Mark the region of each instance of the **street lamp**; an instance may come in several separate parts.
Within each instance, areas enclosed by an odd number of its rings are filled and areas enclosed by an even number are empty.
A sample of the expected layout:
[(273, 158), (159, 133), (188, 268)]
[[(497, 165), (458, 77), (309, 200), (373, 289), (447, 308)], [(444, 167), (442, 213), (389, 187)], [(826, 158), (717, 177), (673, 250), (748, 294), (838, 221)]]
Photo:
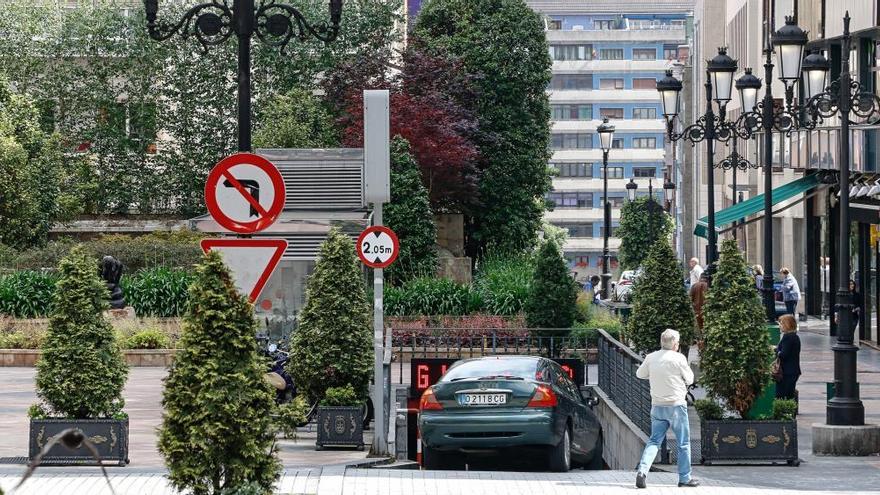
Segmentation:
[(604, 224), (603, 247), (603, 269), (601, 287), (602, 299), (606, 301), (609, 297), (609, 289), (611, 277), (610, 268), (610, 261), (609, 240), (611, 229), (611, 213), (610, 202), (608, 196), (608, 155), (612, 146), (615, 127), (609, 123), (607, 116), (597, 128), (600, 140), (600, 145), (603, 155), (603, 208)]
[(779, 79), (783, 82), (786, 88), (787, 98), (789, 93), (793, 93), (794, 86), (801, 76), (801, 65), (803, 58), (803, 51), (807, 41), (807, 33), (797, 26), (793, 16), (786, 16), (784, 25), (772, 35), (772, 45), (775, 49), (780, 69)]
[[(732, 150), (729, 156), (718, 163), (717, 167), (726, 170), (732, 170), (733, 205), (737, 204), (737, 172), (740, 170), (745, 171), (752, 168), (756, 169), (758, 166), (754, 164), (738, 153), (737, 146), (739, 137), (735, 135), (731, 140), (731, 144)], [(738, 222), (733, 222), (733, 237), (736, 238), (737, 234), (736, 227)], [(750, 75), (750, 70), (746, 72)]]
[(720, 110), (719, 112), (723, 119), (724, 107), (730, 100), (733, 84), (733, 75), (737, 69), (737, 61), (728, 56), (725, 47), (718, 48), (718, 54), (707, 62), (707, 71), (715, 89), (714, 100), (719, 106)]
[(675, 183), (670, 180), (666, 180), (663, 185), (664, 197), (664, 201), (666, 205), (666, 212), (671, 211), (673, 204), (675, 200), (675, 190), (676, 188)]
[(185, 13), (176, 24), (157, 19), (158, 11), (158, 0), (144, 0), (148, 31), (151, 38), (163, 42), (178, 33), (182, 38), (193, 38), (202, 45), (203, 51), (207, 52), (209, 46), (219, 45), (235, 34), (238, 40), (238, 151), (251, 151), (251, 40), (255, 34), (265, 44), (279, 48), (283, 52), (290, 41), (295, 39), (302, 41), (312, 37), (328, 43), (336, 39), (339, 32), (343, 0), (329, 0), (330, 22), (323, 21), (313, 25), (309, 23), (301, 12), (292, 6), (271, 1), (262, 1), (255, 7), (255, 0), (230, 0), (205, 2), (193, 7)]
[(634, 201), (636, 197), (636, 193), (638, 186), (632, 177), (629, 182), (625, 185), (627, 196), (629, 201)]
[(746, 68), (744, 75), (737, 80), (735, 85), (740, 94), (741, 107), (743, 112), (753, 112), (757, 105), (757, 95), (762, 85), (761, 80), (752, 74), (752, 68)]
[(815, 97), (824, 91), (826, 86), (827, 75), (830, 70), (830, 64), (826, 58), (818, 51), (813, 51), (803, 60), (803, 75), (805, 92), (808, 99)]

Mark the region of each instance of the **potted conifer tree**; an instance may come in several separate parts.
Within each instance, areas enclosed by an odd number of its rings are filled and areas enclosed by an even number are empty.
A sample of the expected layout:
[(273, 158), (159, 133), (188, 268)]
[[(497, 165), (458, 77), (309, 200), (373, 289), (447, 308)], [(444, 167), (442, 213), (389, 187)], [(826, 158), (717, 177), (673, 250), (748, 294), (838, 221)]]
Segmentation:
[[(756, 400), (770, 383), (770, 369), (773, 353), (765, 327), (765, 313), (752, 279), (747, 273), (745, 261), (735, 241), (727, 240), (722, 245), (719, 267), (713, 277), (704, 308), (704, 347), (701, 353), (701, 385), (707, 389), (709, 400), (698, 401), (697, 408), (701, 420), (702, 460), (706, 464), (716, 460), (773, 460), (786, 461), (791, 465), (798, 465), (797, 427), (790, 401), (775, 401), (772, 415), (766, 418), (751, 418), (749, 412)], [(725, 417), (724, 408), (735, 413), (735, 417)]]
[[(362, 270), (355, 253), (354, 244), (349, 236), (334, 227), (321, 247), (315, 269), (308, 281), (306, 291), (306, 303), (300, 314), (300, 325), (291, 342), (290, 369), (300, 391), (313, 400), (323, 401), (332, 387), (351, 387), (354, 397), (348, 405), (357, 408), (361, 419), (355, 423), (363, 423), (372, 364), (371, 314), (364, 287)], [(340, 435), (349, 438), (347, 445), (363, 446), (362, 425), (353, 424), (346, 413), (320, 408), (318, 412), (319, 431), (324, 429), (325, 424), (334, 431), (341, 429)], [(322, 440), (319, 436), (317, 447), (322, 448)]]
[[(128, 417), (123, 411), (122, 391), (129, 373), (113, 329), (103, 313), (108, 307), (108, 290), (98, 274), (98, 265), (81, 246), (76, 246), (60, 263), (52, 313), (42, 355), (37, 364), (36, 387), (40, 402), (30, 408), (29, 458), (33, 459), (60, 433), (69, 428), (78, 428), (95, 448), (102, 461), (114, 461), (121, 465), (128, 464)], [(57, 443), (42, 458), (42, 464), (86, 464), (95, 462), (92, 454), (85, 444), (73, 449)]]

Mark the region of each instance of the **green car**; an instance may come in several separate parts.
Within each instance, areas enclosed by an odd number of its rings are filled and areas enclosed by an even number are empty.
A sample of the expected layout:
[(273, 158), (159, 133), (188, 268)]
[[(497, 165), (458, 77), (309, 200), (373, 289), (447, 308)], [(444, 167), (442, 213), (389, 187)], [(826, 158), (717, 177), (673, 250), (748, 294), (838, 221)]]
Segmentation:
[(454, 364), (438, 382), (423, 393), (420, 402), (419, 425), (422, 444), (423, 467), (439, 470), (461, 456), (457, 453), (514, 451), (518, 458), (524, 450), (537, 450), (546, 458), (547, 468), (562, 473), (571, 469), (573, 460), (590, 469), (602, 469), (603, 436), (601, 426), (592, 409), (596, 402), (593, 398), (585, 399), (579, 389), (556, 362), (540, 357), (500, 356), (463, 360)]

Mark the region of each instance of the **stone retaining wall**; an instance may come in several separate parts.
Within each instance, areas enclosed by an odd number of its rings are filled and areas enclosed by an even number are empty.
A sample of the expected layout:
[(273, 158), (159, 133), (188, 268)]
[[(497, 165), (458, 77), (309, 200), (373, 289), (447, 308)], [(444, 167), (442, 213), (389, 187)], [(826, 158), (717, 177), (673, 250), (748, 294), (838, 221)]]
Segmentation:
[[(136, 349), (134, 350), (123, 350), (127, 364), (132, 367), (165, 367), (170, 366), (176, 349), (158, 349), (154, 350)], [(23, 349), (0, 349), (0, 367), (33, 367), (41, 354), (41, 350)]]

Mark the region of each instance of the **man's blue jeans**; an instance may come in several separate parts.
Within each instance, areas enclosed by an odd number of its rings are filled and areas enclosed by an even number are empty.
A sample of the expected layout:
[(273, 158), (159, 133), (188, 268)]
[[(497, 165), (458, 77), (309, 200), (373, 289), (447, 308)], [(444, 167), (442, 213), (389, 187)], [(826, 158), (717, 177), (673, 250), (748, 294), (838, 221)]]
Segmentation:
[(653, 406), (651, 410), (651, 435), (643, 453), (638, 469), (638, 473), (647, 474), (658, 452), (659, 448), (666, 436), (667, 430), (671, 427), (675, 436), (678, 447), (677, 457), (680, 483), (686, 483), (690, 480), (691, 470), (691, 459), (687, 405), (679, 406)]

